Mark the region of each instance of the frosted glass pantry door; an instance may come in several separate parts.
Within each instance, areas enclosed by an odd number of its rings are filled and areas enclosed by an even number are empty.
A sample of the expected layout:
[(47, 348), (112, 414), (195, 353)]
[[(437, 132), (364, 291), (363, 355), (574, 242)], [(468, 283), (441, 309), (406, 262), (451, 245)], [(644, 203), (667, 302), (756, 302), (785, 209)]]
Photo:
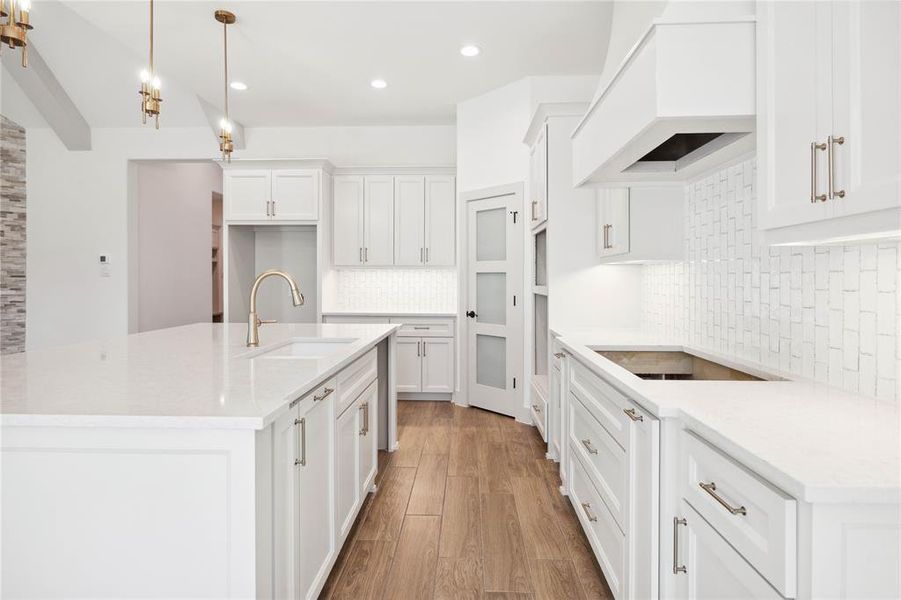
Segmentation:
[(523, 269), (523, 219), (519, 212), (522, 201), (520, 193), (502, 193), (469, 200), (467, 204), (467, 230), (468, 302), (467, 306), (468, 382), (468, 404), (511, 416), (519, 414), (521, 407), (521, 365), (523, 361), (521, 300)]

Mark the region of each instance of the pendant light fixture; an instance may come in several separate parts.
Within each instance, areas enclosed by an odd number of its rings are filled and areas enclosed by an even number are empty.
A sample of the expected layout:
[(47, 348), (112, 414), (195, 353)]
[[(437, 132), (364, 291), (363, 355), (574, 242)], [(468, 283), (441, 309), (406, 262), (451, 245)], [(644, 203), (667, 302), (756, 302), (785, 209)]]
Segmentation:
[[(27, 31), (33, 29), (29, 19), (31, 0), (0, 0), (0, 44), (7, 44), (11, 49), (22, 48), (22, 68), (27, 67)], [(6, 23), (2, 22), (2, 17), (6, 17)]]
[(233, 127), (229, 118), (228, 101), (228, 89), (229, 85), (228, 76), (228, 52), (227, 35), (228, 25), (236, 23), (236, 16), (231, 12), (224, 10), (217, 10), (214, 14), (215, 20), (223, 24), (224, 46), (224, 118), (220, 121), (219, 146), (223, 159), (230, 163), (232, 152), (234, 148), (232, 137), (232, 131)]
[(141, 85), (139, 93), (141, 97), (141, 103), (142, 123), (146, 125), (148, 116), (155, 120), (155, 127), (159, 130), (159, 118), (161, 105), (160, 84), (160, 79), (155, 75), (154, 60), (154, 0), (150, 0), (149, 43), (149, 70), (146, 69), (141, 71)]

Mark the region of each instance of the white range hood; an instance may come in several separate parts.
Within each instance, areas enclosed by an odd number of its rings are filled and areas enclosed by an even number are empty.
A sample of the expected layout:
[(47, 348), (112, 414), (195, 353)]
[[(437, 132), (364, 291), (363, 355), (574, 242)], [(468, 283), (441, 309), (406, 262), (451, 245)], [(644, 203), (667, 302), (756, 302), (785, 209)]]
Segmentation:
[(723, 163), (749, 153), (755, 146), (755, 19), (747, 18), (698, 22), (655, 21), (628, 54), (619, 68), (603, 85), (572, 135), (574, 180), (576, 186), (585, 184), (612, 186), (685, 182)]

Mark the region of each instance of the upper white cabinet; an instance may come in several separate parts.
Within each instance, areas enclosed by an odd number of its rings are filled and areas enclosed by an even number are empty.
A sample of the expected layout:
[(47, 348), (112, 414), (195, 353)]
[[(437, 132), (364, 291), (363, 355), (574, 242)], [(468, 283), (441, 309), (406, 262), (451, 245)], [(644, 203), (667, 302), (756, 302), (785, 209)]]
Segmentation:
[(606, 258), (629, 253), (629, 188), (624, 188), (599, 189), (597, 207), (598, 231), (597, 240), (598, 258)]
[(277, 220), (318, 220), (319, 202), (319, 172), (311, 170), (293, 170), (291, 171), (273, 171), (271, 175), (272, 196), (271, 203), (271, 216)]
[(424, 177), (414, 176), (396, 177), (395, 188), (394, 212), (395, 218), (395, 265), (420, 265), (425, 263), (425, 182)]
[(225, 220), (269, 220), (271, 193), (271, 175), (270, 171), (252, 170), (235, 170), (224, 173), (224, 186)]
[(547, 125), (543, 124), (540, 128), (530, 149), (530, 176), (529, 183), (530, 205), (530, 222), (533, 230), (548, 220), (548, 145)]
[(455, 245), (456, 233), (455, 229), (456, 201), (455, 180), (453, 176), (432, 175), (425, 178), (425, 263), (430, 266), (453, 266), (455, 262)]
[(229, 169), (224, 172), (224, 185), (225, 219), (231, 221), (318, 221), (320, 199), (321, 171), (316, 169), (283, 170), (261, 169), (233, 170)]
[(334, 260), (336, 266), (452, 266), (455, 261), (455, 185), (453, 176), (433, 175), (337, 175), (334, 184)]
[(847, 239), (898, 235), (901, 231), (901, 43), (897, 32), (901, 29), (901, 3), (878, 0), (871, 2), (758, 2), (758, 195), (759, 225), (771, 243), (816, 243)]
[(358, 265), (363, 264), (363, 238), (364, 209), (363, 198), (364, 194), (363, 177), (359, 176), (335, 176), (333, 190), (334, 198), (334, 262), (338, 265)]
[(364, 181), (365, 186), (364, 201), (364, 246), (363, 259), (365, 264), (375, 266), (394, 265), (394, 178), (390, 176), (365, 176)]
[(680, 260), (684, 255), (684, 243), (681, 224), (683, 219), (684, 205), (683, 191), (670, 187), (636, 187), (632, 188), (606, 188), (597, 190), (597, 214), (596, 237), (597, 255), (600, 262), (650, 262), (668, 260)]

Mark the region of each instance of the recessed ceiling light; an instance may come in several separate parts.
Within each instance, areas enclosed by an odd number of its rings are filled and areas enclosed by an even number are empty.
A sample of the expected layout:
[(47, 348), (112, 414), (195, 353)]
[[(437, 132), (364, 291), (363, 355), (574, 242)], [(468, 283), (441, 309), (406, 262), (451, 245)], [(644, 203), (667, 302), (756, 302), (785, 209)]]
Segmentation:
[(383, 89), (387, 87), (387, 83), (385, 80), (381, 79), (373, 79), (370, 84), (372, 88), (379, 89)]
[(465, 45), (461, 47), (460, 52), (464, 57), (474, 57), (480, 55), (480, 48), (475, 45)]
[(239, 81), (233, 81), (230, 83), (230, 87), (235, 90), (244, 91), (248, 89), (248, 85), (244, 83)]

